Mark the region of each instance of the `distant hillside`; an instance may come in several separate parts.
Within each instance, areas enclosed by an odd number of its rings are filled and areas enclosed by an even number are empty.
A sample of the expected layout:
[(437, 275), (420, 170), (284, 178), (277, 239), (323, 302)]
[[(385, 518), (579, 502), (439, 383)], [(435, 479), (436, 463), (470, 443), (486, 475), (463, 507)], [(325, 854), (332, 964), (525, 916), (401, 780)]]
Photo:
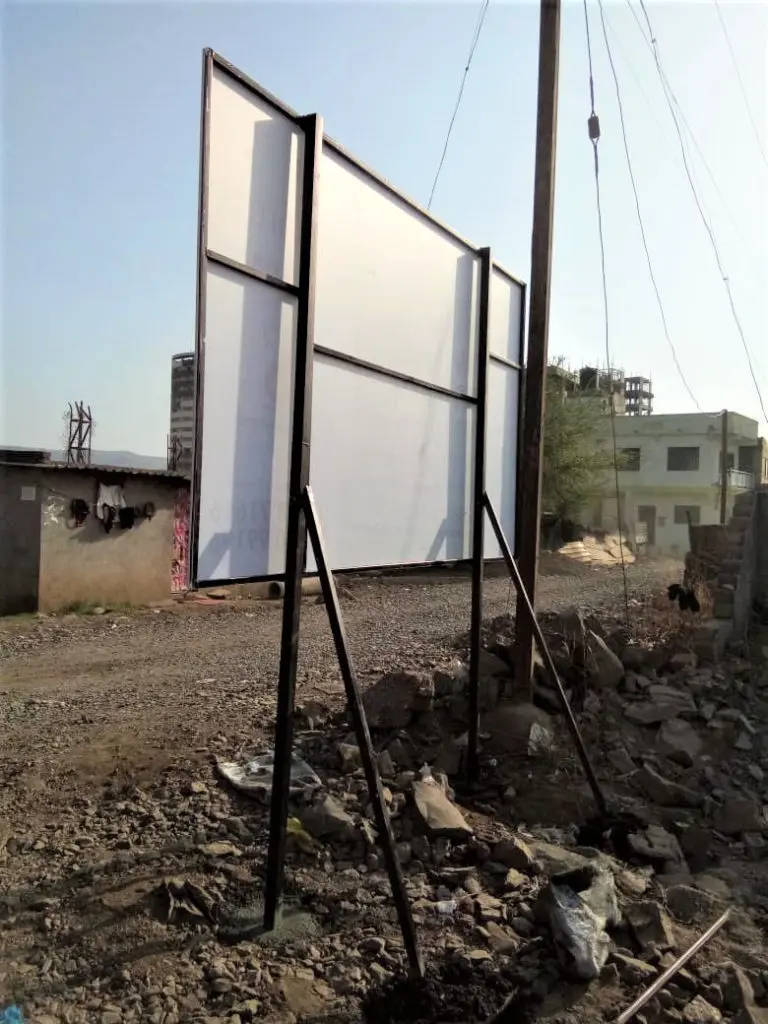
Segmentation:
[[(166, 457), (142, 455), (128, 451), (114, 451), (94, 450), (91, 455), (91, 463), (97, 465), (107, 465), (138, 469), (165, 469), (167, 465)], [(66, 453), (62, 450), (51, 450), (51, 458), (56, 461), (65, 461)]]
[[(93, 450), (91, 460), (93, 465), (107, 465), (138, 469), (158, 470), (167, 468), (166, 457), (143, 455), (128, 451), (117, 451)], [(50, 449), (50, 456), (53, 461), (66, 461), (66, 452), (61, 449)], [(23, 446), (3, 446), (18, 452), (36, 452), (40, 449)]]

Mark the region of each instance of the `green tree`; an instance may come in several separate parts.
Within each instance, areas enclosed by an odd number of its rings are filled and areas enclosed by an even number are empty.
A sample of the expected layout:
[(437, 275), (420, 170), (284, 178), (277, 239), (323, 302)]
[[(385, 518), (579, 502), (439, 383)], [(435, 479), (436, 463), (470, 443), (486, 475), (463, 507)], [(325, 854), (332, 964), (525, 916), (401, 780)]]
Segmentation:
[(557, 367), (548, 371), (545, 416), (543, 457), (542, 511), (565, 519), (578, 521), (581, 511), (590, 500), (605, 492), (610, 481), (608, 473), (613, 467), (613, 455), (605, 427), (608, 419), (599, 400), (580, 396), (574, 392), (557, 372)]

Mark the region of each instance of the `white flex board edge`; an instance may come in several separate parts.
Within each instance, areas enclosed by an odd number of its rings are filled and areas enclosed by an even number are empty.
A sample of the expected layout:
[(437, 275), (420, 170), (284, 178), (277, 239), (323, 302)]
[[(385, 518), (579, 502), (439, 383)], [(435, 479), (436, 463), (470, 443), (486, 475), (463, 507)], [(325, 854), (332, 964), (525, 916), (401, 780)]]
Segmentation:
[(200, 582), (274, 575), (284, 573), (295, 346), (296, 298), (223, 267), (210, 264), (207, 275), (201, 468), (199, 479), (198, 545), (196, 579)]

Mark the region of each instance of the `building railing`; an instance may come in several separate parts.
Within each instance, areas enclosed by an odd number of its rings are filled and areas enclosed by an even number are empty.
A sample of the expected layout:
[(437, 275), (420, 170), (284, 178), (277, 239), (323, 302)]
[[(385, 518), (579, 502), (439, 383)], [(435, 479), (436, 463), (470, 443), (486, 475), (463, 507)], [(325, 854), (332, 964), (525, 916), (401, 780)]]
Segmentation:
[[(728, 469), (728, 487), (737, 489), (750, 490), (754, 488), (755, 484), (754, 474), (750, 472), (734, 469)], [(719, 477), (715, 482), (716, 486), (720, 486), (721, 482)]]

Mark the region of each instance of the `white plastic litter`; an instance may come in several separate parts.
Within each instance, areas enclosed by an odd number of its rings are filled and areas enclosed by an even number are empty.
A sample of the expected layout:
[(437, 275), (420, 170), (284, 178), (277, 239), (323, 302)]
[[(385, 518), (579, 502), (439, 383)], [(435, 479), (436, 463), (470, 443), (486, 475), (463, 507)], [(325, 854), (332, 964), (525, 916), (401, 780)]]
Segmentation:
[(591, 867), (555, 876), (551, 881), (547, 895), (550, 925), (559, 957), (567, 972), (585, 980), (591, 980), (598, 977), (609, 956), (611, 943), (605, 928), (619, 924), (621, 917), (617, 901), (614, 877), (608, 869)]
[[(261, 799), (270, 794), (272, 790), (274, 773), (274, 754), (270, 751), (253, 759), (244, 765), (233, 762), (216, 759), (216, 767), (220, 774), (235, 788), (246, 795)], [(289, 792), (293, 796), (309, 794), (322, 787), (322, 782), (311, 766), (293, 753), (291, 759)]]
[(455, 899), (439, 901), (435, 904), (436, 913), (445, 916), (453, 916), (456, 912), (458, 908), (458, 904)]
[(551, 731), (538, 723), (534, 722), (531, 726), (528, 739), (528, 756), (545, 755), (551, 752), (554, 742), (554, 738)]

